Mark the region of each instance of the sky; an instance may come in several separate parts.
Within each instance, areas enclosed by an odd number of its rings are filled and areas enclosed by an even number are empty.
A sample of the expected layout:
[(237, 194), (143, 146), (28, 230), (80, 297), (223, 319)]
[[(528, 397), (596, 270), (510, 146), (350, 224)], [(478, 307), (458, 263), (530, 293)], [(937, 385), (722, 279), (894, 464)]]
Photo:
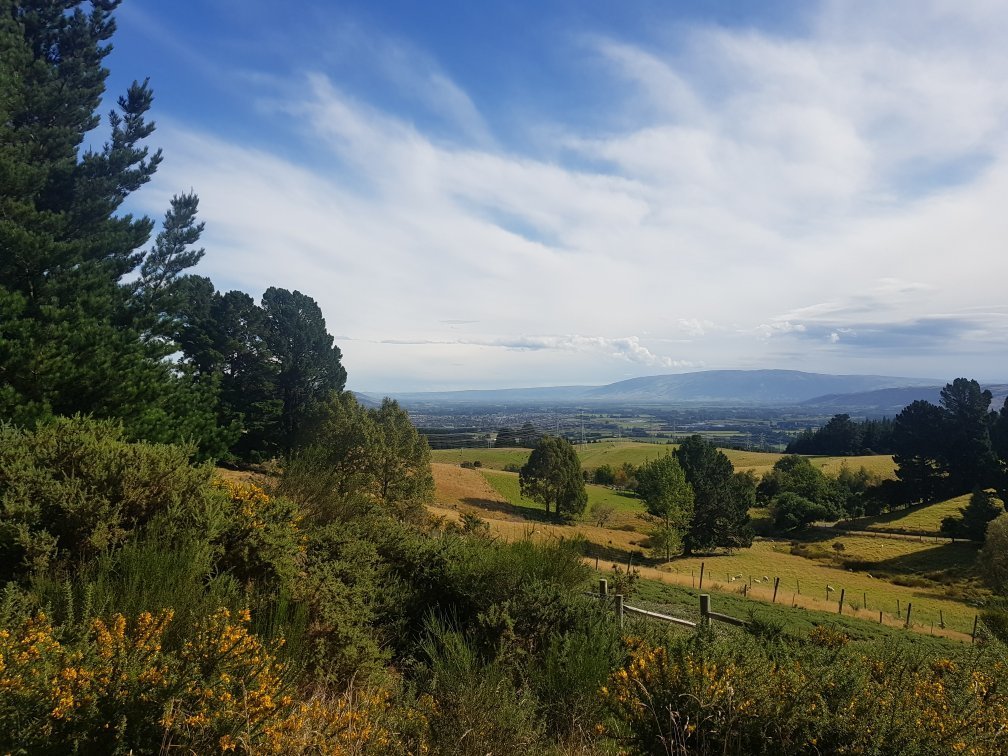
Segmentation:
[(1001, 0), (788, 2), (539, 0), (506, 2), (265, 2), (261, 0), (127, 0), (117, 13), (107, 108), (132, 80), (149, 77), (155, 93), (153, 143), (165, 154), (154, 181), (130, 198), (130, 210), (161, 218), (173, 194), (193, 190), (199, 195), (206, 256), (196, 270), (223, 291), (237, 288), (259, 298), (269, 285), (300, 290), (316, 299), (343, 354), (350, 389), (376, 392), (607, 383), (637, 376), (698, 370), (774, 368), (939, 378), (1008, 380), (1008, 7)]

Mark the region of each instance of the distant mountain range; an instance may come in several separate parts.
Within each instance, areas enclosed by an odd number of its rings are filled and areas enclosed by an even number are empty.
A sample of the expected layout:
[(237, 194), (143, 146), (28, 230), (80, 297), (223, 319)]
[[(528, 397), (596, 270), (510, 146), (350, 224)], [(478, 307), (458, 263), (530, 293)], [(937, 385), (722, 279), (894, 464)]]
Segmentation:
[[(660, 375), (630, 379), (602, 386), (575, 386), (457, 391), (396, 393), (392, 396), (407, 405), (427, 404), (513, 405), (560, 404), (608, 405), (627, 404), (641, 405), (664, 404), (750, 405), (779, 406), (800, 405), (809, 409), (829, 409), (866, 408), (889, 412), (897, 411), (917, 398), (937, 402), (940, 389), (947, 380), (869, 375), (832, 375), (789, 370), (715, 370), (669, 375)], [(357, 394), (375, 399), (377, 395)]]

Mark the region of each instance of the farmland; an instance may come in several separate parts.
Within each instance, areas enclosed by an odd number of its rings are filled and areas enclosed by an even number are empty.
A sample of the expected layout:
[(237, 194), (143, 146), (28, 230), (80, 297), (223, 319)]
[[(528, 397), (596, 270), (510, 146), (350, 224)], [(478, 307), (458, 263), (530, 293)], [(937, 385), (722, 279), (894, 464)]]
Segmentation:
[[(583, 467), (592, 470), (606, 464), (614, 468), (626, 463), (638, 465), (675, 449), (675, 445), (628, 441), (604, 441), (575, 447)], [(509, 467), (520, 467), (528, 458), (531, 450), (510, 448), (470, 448), (437, 450), (432, 452), (433, 462), (456, 464), (464, 462), (478, 462), (485, 468), (503, 470)], [(844, 465), (853, 470), (863, 467), (883, 478), (893, 477), (895, 466), (890, 456), (873, 455), (868, 456), (834, 457), (811, 457), (813, 464), (830, 473), (835, 473)], [(784, 455), (776, 453), (745, 451), (725, 449), (724, 453), (729, 457), (736, 470), (750, 470), (759, 476), (766, 472)]]
[[(966, 503), (962, 498), (855, 522), (860, 533), (847, 533), (842, 530), (816, 529), (793, 539), (757, 539), (752, 547), (732, 553), (679, 558), (661, 565), (647, 560), (643, 502), (603, 486), (587, 485), (588, 505), (581, 521), (562, 525), (547, 519), (541, 506), (520, 496), (517, 473), (502, 470), (505, 465), (521, 465), (529, 451), (510, 448), (435, 452), (434, 472), (439, 504), (435, 513), (451, 517), (464, 510), (485, 517), (494, 533), (507, 541), (531, 536), (539, 539), (583, 538), (587, 555), (600, 558), (599, 564), (634, 562), (644, 577), (692, 591), (704, 569), (704, 588), (743, 600), (748, 602), (773, 600), (773, 578), (780, 578), (776, 602), (796, 611), (838, 613), (841, 593), (844, 597), (843, 616), (880, 623), (902, 627), (910, 603), (915, 630), (963, 640), (971, 631), (977, 607), (985, 596), (972, 569), (977, 547), (972, 544), (895, 537), (870, 531), (901, 527), (909, 533), (931, 533), (944, 517)], [(631, 442), (589, 444), (578, 451), (583, 465), (588, 469), (600, 465), (638, 464), (666, 450), (660, 446)], [(880, 457), (812, 458), (813, 464), (834, 473), (845, 463), (854, 470), (863, 465), (880, 476), (892, 476), (892, 458)], [(751, 469), (758, 475), (768, 470), (781, 455), (728, 450), (727, 454), (737, 469)], [(602, 528), (590, 515), (596, 505), (609, 505), (613, 512)], [(459, 461), (480, 462), (482, 469), (458, 468)]]

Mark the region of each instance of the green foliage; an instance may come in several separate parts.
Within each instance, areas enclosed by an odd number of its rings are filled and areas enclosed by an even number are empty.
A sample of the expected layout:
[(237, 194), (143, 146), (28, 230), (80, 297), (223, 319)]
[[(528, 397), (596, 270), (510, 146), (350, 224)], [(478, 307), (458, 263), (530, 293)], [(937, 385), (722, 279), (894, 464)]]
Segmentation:
[(304, 568), (296, 583), (291, 584), (290, 589), (305, 608), (308, 620), (303, 643), (302, 662), (315, 678), (338, 683), (357, 676), (362, 678), (376, 674), (388, 658), (388, 649), (380, 647), (384, 636), (378, 629), (376, 619), (381, 590), (378, 553), (362, 523), (351, 526), (331, 524), (311, 531), (305, 551)]
[(520, 756), (543, 751), (543, 729), (536, 717), (536, 700), (527, 689), (515, 685), (505, 664), (498, 661), (485, 662), (476, 649), (462, 634), (433, 618), (428, 624), (426, 636), (421, 646), (428, 663), (428, 691), (439, 703), (430, 720), (430, 744), (434, 753), (452, 753), (461, 756), (483, 756), (490, 753)]
[(1007, 446), (1004, 442), (1006, 424), (999, 416), (989, 411), (992, 395), (990, 391), (981, 389), (978, 381), (958, 378), (941, 389), (940, 407), (919, 400), (906, 407), (894, 420), (893, 437), (900, 499), (905, 502), (931, 502), (943, 496), (954, 496), (972, 489), (1003, 485)]
[(693, 513), (694, 493), (676, 457), (665, 455), (641, 465), (637, 472), (637, 492), (644, 501), (647, 511), (659, 522), (649, 535), (657, 551), (668, 561), (681, 542), (682, 536), (691, 521)]
[[(842, 505), (848, 494), (842, 491), (834, 480), (829, 479), (821, 470), (813, 466), (807, 458), (796, 455), (789, 455), (779, 460), (761, 481), (757, 489), (757, 500), (770, 507), (776, 529), (787, 530), (805, 526), (819, 520), (838, 519), (844, 512)], [(851, 480), (849, 485), (854, 486), (855, 482)]]
[(585, 737), (595, 731), (595, 726), (605, 719), (605, 702), (598, 693), (605, 684), (610, 672), (622, 663), (625, 653), (616, 625), (601, 617), (597, 622), (551, 637), (540, 661), (530, 666), (530, 681), (539, 701), (540, 710), (550, 732), (562, 734), (566, 738)]
[(716, 547), (737, 548), (751, 544), (753, 535), (748, 513), (753, 500), (754, 483), (750, 476), (735, 474), (731, 463), (723, 453), (699, 435), (693, 435), (684, 440), (677, 449), (676, 456), (694, 493), (694, 506), (692, 519), (683, 539), (684, 550), (687, 554)]
[(304, 508), (308, 516), (320, 522), (352, 519), (376, 508), (402, 519), (416, 519), (422, 515), (424, 505), (432, 501), (434, 486), (430, 466), (430, 451), (424, 437), (416, 431), (405, 411), (393, 400), (385, 400), (379, 408), (371, 409), (359, 405), (351, 393), (333, 394), (323, 409), (322, 418), (308, 445), (293, 452), (286, 462), (277, 489), (278, 493), (291, 497)]
[(823, 505), (791, 491), (786, 491), (776, 495), (771, 502), (771, 508), (775, 528), (784, 531), (804, 527), (816, 521), (828, 519), (833, 511)]
[(262, 308), (266, 316), (265, 342), (278, 367), (275, 383), (282, 408), (279, 424), (279, 440), (281, 449), (288, 451), (303, 441), (303, 431), (313, 425), (319, 407), (327, 401), (331, 393), (343, 391), (346, 380), (346, 372), (341, 363), (341, 353), (326, 330), (326, 323), (316, 302), (310, 297), (300, 292), (271, 287), (263, 293)]
[[(56, 415), (88, 414), (121, 420), (129, 436), (154, 441), (194, 441), (204, 457), (215, 456), (235, 439), (235, 428), (216, 428), (214, 384), (194, 388), (190, 374), (177, 372), (166, 358), (176, 349), (165, 336), (178, 304), (177, 283), (201, 255), (186, 248), (199, 237), (195, 195), (174, 197), (163, 234), (149, 253), (140, 251), (154, 227), (150, 218), (118, 214), (127, 197), (150, 180), (161, 160), (160, 151), (151, 152), (145, 144), (154, 127), (145, 117), (154, 97), (146, 82), (132, 84), (109, 116), (109, 138), (99, 150), (81, 149), (86, 134), (99, 125), (98, 109), (108, 71), (102, 67), (115, 26), (110, 13), (117, 3), (8, 3), (2, 15), (2, 69), (8, 73), (0, 103), (0, 261), (0, 417), (27, 426)], [(123, 283), (133, 273), (139, 274), (139, 283)]]
[(1002, 512), (987, 525), (985, 543), (979, 554), (978, 561), (979, 571), (985, 582), (993, 591), (1001, 595), (1008, 595), (1008, 513)]
[(548, 514), (552, 505), (558, 517), (572, 517), (582, 514), (587, 503), (587, 496), (578, 458), (573, 446), (564, 439), (552, 436), (543, 436), (537, 443), (528, 460), (519, 473), (522, 494), (544, 505)]
[(11, 579), (47, 569), (55, 560), (71, 567), (106, 550), (116, 548), (158, 514), (181, 513), (203, 501), (210, 468), (190, 466), (188, 449), (142, 443), (127, 443), (121, 426), (111, 421), (93, 421), (78, 417), (48, 422), (31, 431), (0, 425), (0, 563), (4, 578)]
[(969, 651), (937, 659), (889, 643), (868, 648), (850, 643), (845, 635), (825, 626), (813, 630), (803, 642), (771, 637), (698, 635), (669, 637), (664, 643), (632, 642), (629, 661), (611, 679), (605, 691), (634, 753), (745, 754), (813, 754), (846, 752), (874, 754), (926, 754), (970, 751), (980, 754), (1000, 754), (1008, 743), (1002, 724), (1008, 702), (998, 681), (1004, 673), (1004, 658)]
[(986, 487), (996, 483), (999, 464), (992, 447), (988, 416), (992, 395), (989, 390), (982, 390), (977, 381), (958, 378), (942, 389), (940, 402), (946, 418), (945, 435), (942, 439), (943, 445), (943, 461), (948, 473), (952, 493), (960, 493), (979, 487)]
[(592, 474), (592, 481), (596, 484), (613, 486), (616, 481), (614, 468), (607, 464), (603, 464), (596, 468)]
[(803, 432), (785, 449), (788, 454), (797, 454), (843, 456), (867, 454), (886, 454), (891, 452), (892, 442), (892, 420), (884, 418), (879, 420), (852, 421), (848, 414), (838, 414), (833, 417), (823, 426), (814, 431), (810, 429)]

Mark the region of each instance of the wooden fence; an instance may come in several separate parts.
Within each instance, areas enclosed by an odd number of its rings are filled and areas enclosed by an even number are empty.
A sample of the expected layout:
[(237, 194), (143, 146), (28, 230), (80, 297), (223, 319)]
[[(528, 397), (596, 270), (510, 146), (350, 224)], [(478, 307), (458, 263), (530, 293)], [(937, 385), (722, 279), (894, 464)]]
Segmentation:
[[(695, 629), (699, 625), (692, 621), (625, 604), (623, 594), (614, 594), (614, 608), (620, 627), (623, 627), (626, 614), (632, 614)], [(699, 597), (699, 604), (701, 623), (706, 626), (715, 621), (746, 628), (750, 624), (744, 620), (712, 611), (710, 607), (710, 595), (701, 593)], [(598, 594), (588, 591), (588, 595), (604, 600), (609, 596), (607, 579), (599, 578)], [(978, 616), (975, 616), (971, 637), (971, 643), (976, 643), (978, 632)], [(907, 603), (905, 628), (910, 628), (912, 604)], [(842, 590), (838, 610), (842, 615), (844, 593)], [(774, 589), (774, 600), (776, 600), (777, 586), (780, 578), (776, 578)], [(880, 610), (879, 622), (882, 623), (883, 618)], [(943, 617), (940, 625), (944, 627)]]
[[(614, 610), (619, 624), (622, 628), (626, 614), (632, 614), (658, 620), (693, 629), (697, 627), (698, 623), (688, 620), (667, 615), (626, 604), (622, 594), (614, 594)], [(701, 625), (709, 625), (712, 620), (742, 627), (747, 627), (748, 622), (730, 616), (710, 611), (710, 594), (701, 594), (699, 598), (700, 602)], [(599, 580), (598, 598), (604, 601), (608, 596), (608, 582), (604, 578)]]

